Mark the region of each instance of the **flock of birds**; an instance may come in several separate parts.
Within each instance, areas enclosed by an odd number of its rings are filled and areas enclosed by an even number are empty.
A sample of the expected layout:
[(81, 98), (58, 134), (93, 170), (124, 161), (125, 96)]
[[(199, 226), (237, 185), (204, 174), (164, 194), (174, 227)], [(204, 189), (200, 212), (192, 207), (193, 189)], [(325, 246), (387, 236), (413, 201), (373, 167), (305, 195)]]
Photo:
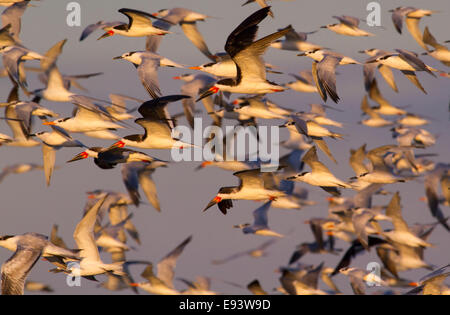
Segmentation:
[[(102, 74), (64, 75), (58, 70), (57, 62), (66, 40), (57, 43), (43, 55), (26, 48), (20, 40), (21, 18), (31, 1), (0, 0), (0, 5), (7, 6), (1, 15), (0, 52), (3, 57), (3, 75), (13, 84), (8, 99), (0, 105), (5, 108), (4, 121), (12, 130), (12, 135), (0, 134), (0, 146), (42, 147), (43, 164), (21, 164), (5, 167), (0, 175), (0, 182), (9, 175), (43, 169), (46, 184), (50, 186), (57, 151), (67, 147), (78, 147), (83, 151), (68, 162), (92, 158), (97, 166), (106, 170), (121, 164), (123, 179), (128, 193), (100, 190), (89, 192), (84, 213), (73, 234), (77, 249), (70, 249), (59, 236), (55, 225), (50, 236), (32, 233), (0, 236), (0, 246), (15, 252), (1, 267), (1, 294), (23, 294), (25, 289), (51, 291), (46, 285), (25, 280), (40, 257), (55, 266), (51, 271), (96, 281), (99, 274), (108, 276), (101, 286), (107, 290), (139, 289), (156, 294), (219, 294), (211, 289), (209, 277), (199, 277), (196, 281), (181, 279), (186, 286), (186, 290), (178, 291), (173, 283), (177, 259), (191, 240), (190, 236), (158, 262), (156, 274), (149, 261), (128, 261), (125, 253), (134, 248), (127, 244), (127, 234), (140, 245), (140, 237), (127, 207), (143, 204), (139, 189), (157, 211), (161, 209), (152, 175), (159, 167), (170, 167), (170, 163), (133, 149), (185, 150), (196, 147), (175, 137), (172, 131), (181, 116), (193, 127), (197, 101), (202, 102), (214, 125), (221, 126), (224, 121), (233, 121), (242, 126), (256, 126), (258, 120), (281, 120), (291, 136), (280, 144), (291, 151), (280, 159), (280, 167), (273, 172), (262, 172), (263, 161), (233, 161), (217, 151), (215, 161), (204, 161), (198, 168), (215, 167), (234, 172), (240, 185), (221, 187), (205, 209), (216, 207), (225, 215), (237, 200), (252, 200), (264, 203), (253, 212), (254, 222), (234, 226), (247, 234), (265, 235), (271, 239), (258, 247), (212, 262), (220, 265), (242, 256), (261, 257), (283, 234), (270, 229), (267, 215), (271, 208), (300, 209), (316, 203), (308, 199), (308, 190), (321, 188), (329, 194), (329, 216), (324, 218), (313, 217), (306, 222), (310, 226), (315, 241), (301, 243), (295, 248), (287, 266), (280, 267), (280, 287), (276, 289), (283, 294), (337, 294), (341, 292), (332, 279), (339, 273), (347, 276), (355, 294), (366, 294), (366, 282), (376, 283), (390, 293), (398, 293), (397, 288), (404, 288), (406, 294), (450, 294), (444, 280), (450, 275), (450, 265), (433, 266), (425, 261), (425, 250), (432, 245), (427, 240), (436, 227), (450, 231), (443, 207), (450, 207), (450, 164), (429, 160), (433, 155), (423, 150), (436, 144), (437, 137), (425, 129), (427, 119), (393, 105), (382, 95), (377, 82), (378, 72), (394, 91), (399, 92), (393, 72), (399, 69), (422, 93), (427, 93), (416, 76), (417, 71), (448, 78), (448, 73), (426, 65), (418, 54), (401, 48), (391, 51), (372, 49), (361, 51), (370, 57), (363, 63), (307, 41), (308, 33), (298, 33), (290, 25), (257, 40), (258, 25), (268, 17), (277, 18), (264, 0), (255, 0), (261, 7), (236, 27), (224, 41), (225, 53), (212, 54), (195, 23), (210, 19), (207, 15), (182, 8), (164, 9), (152, 14), (128, 8), (118, 9), (129, 21), (100, 21), (85, 28), (80, 37), (80, 42), (101, 28), (105, 32), (99, 39), (115, 36), (146, 37), (146, 51), (130, 51), (113, 59), (131, 62), (151, 99), (147, 101), (112, 93), (110, 102), (72, 92), (71, 87), (86, 91), (78, 81)], [(336, 67), (350, 64), (360, 65), (363, 70), (366, 93), (361, 103), (361, 110), (366, 117), (360, 123), (371, 128), (389, 127), (397, 144), (374, 147), (364, 144), (351, 152), (349, 162), (356, 175), (348, 180), (338, 179), (327, 167), (317, 153), (324, 153), (327, 159), (337, 163), (325, 140), (330, 138), (338, 140), (346, 137), (327, 128), (344, 128), (343, 124), (328, 117), (325, 110), (340, 110), (330, 105), (312, 104), (309, 111), (297, 111), (279, 106), (267, 98), (268, 94), (284, 92), (289, 89), (304, 93), (318, 93), (324, 102), (340, 102), (336, 82)], [(421, 31), (419, 25), (420, 19), (435, 12), (406, 6), (391, 10), (395, 29), (401, 34), (403, 21), (414, 39), (426, 51), (422, 54), (436, 59), (450, 67), (450, 50), (433, 37), (428, 27)], [(413, 181), (424, 177), (426, 199), (434, 223), (409, 226), (403, 218), (401, 195), (389, 188), (391, 184)], [(267, 73), (277, 73), (276, 68), (263, 60), (263, 55), (269, 48), (293, 51), (313, 59), (312, 68), (293, 76), (296, 80), (282, 85), (267, 80)], [(157, 54), (159, 43), (178, 25), (186, 36), (210, 60), (205, 64), (189, 67)], [(158, 79), (158, 72), (163, 66), (200, 71), (173, 78), (184, 82), (179, 95), (163, 95)], [(350, 244), (336, 267), (312, 266), (299, 262), (306, 254), (342, 254), (335, 246), (336, 237)], [(339, 23), (322, 26), (340, 36), (375, 36), (359, 27), (360, 19), (349, 16), (334, 16)], [(382, 267), (379, 274), (352, 266), (352, 259), (375, 248)], [(43, 106), (42, 102), (63, 102), (75, 105), (72, 117), (58, 118), (59, 114)], [(90, 147), (75, 138), (76, 134), (111, 141), (107, 147)], [(421, 268), (429, 269), (431, 273), (421, 279), (403, 279), (400, 272)], [(29, 91), (26, 77), (36, 71), (45, 88)], [(145, 132), (121, 137), (114, 132), (119, 129), (135, 128), (130, 119), (143, 128)], [(146, 281), (137, 283), (131, 276), (130, 265), (144, 265), (142, 276)], [(256, 279), (246, 287), (254, 294), (268, 294)], [(389, 205), (372, 205), (372, 196), (391, 195)], [(181, 101), (184, 113), (171, 116), (166, 106)], [(35, 133), (32, 123), (36, 115), (49, 130)], [(98, 249), (110, 254), (112, 263), (104, 263)], [(30, 60), (40, 60), (40, 68), (26, 66)], [(319, 288), (319, 278), (326, 284), (328, 288)], [(341, 190), (351, 191), (348, 197), (341, 196)], [(231, 94), (238, 94), (238, 98), (230, 100)], [(20, 99), (21, 91), (28, 100)]]

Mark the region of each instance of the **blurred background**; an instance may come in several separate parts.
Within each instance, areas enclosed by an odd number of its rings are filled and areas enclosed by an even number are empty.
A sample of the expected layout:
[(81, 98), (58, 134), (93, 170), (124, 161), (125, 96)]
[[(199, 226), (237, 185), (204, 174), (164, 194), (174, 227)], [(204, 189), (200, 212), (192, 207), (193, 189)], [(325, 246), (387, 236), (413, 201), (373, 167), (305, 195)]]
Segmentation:
[[(156, 263), (190, 234), (194, 237), (178, 260), (175, 276), (192, 279), (200, 275), (212, 278), (212, 289), (226, 294), (249, 294), (247, 290), (228, 285), (224, 280), (245, 286), (256, 278), (268, 292), (279, 285), (279, 274), (274, 270), (286, 265), (297, 243), (314, 241), (309, 226), (302, 222), (312, 217), (326, 217), (328, 213), (327, 194), (319, 188), (303, 185), (310, 190), (309, 198), (318, 203), (298, 211), (270, 209), (269, 224), (272, 229), (287, 236), (269, 248), (267, 257), (257, 259), (246, 256), (218, 266), (211, 264), (211, 260), (224, 258), (236, 252), (256, 247), (268, 239), (262, 236), (246, 235), (232, 225), (252, 222), (252, 211), (261, 204), (247, 201), (236, 201), (226, 217), (214, 207), (205, 212), (201, 212), (221, 186), (238, 185), (238, 179), (228, 172), (213, 168), (194, 171), (200, 162), (171, 163), (168, 168), (156, 170), (154, 176), (162, 209), (160, 214), (148, 205), (129, 209), (134, 215), (133, 221), (141, 235), (142, 245), (129, 243), (137, 248), (127, 253), (129, 260), (149, 260)], [(109, 93), (119, 93), (147, 100), (149, 96), (139, 81), (135, 68), (128, 62), (111, 60), (117, 55), (145, 48), (145, 39), (116, 36), (96, 42), (100, 30), (82, 42), (78, 40), (85, 26), (98, 21), (127, 20), (118, 10), (124, 7), (153, 12), (166, 8), (183, 7), (214, 17), (198, 25), (212, 53), (223, 51), (227, 36), (244, 19), (260, 7), (255, 3), (242, 7), (244, 0), (222, 0), (78, 1), (81, 6), (81, 27), (69, 27), (66, 23), (68, 1), (44, 0), (27, 9), (23, 17), (21, 39), (26, 47), (43, 54), (53, 45), (66, 37), (68, 41), (58, 61), (59, 70), (66, 75), (100, 72), (104, 75), (80, 82), (89, 89), (88, 95), (107, 100)], [(126, 192), (121, 178), (120, 167), (110, 170), (101, 170), (90, 160), (68, 164), (64, 163), (82, 150), (78, 148), (66, 148), (57, 152), (56, 164), (62, 167), (54, 172), (50, 188), (46, 186), (43, 172), (37, 171), (7, 177), (0, 185), (0, 234), (17, 234), (35, 232), (49, 235), (53, 224), (59, 224), (60, 234), (70, 247), (76, 247), (72, 235), (76, 225), (81, 218), (87, 191), (102, 189)], [(402, 5), (441, 11), (421, 20), (421, 30), (427, 25), (440, 43), (450, 39), (448, 27), (450, 2), (438, 0), (381, 1), (382, 27), (368, 27), (363, 21), (360, 27), (377, 35), (369, 38), (356, 38), (341, 36), (318, 27), (336, 22), (332, 15), (349, 15), (365, 19), (369, 13), (365, 8), (370, 1), (343, 0), (339, 1), (275, 1), (270, 2), (276, 19), (267, 18), (261, 24), (259, 38), (290, 24), (298, 31), (320, 31), (309, 36), (309, 41), (335, 50), (362, 62), (368, 57), (356, 51), (371, 48), (391, 50), (401, 48), (423, 53), (422, 49), (405, 29), (402, 36), (395, 31), (389, 10)], [(370, 128), (357, 124), (361, 119), (360, 105), (364, 92), (361, 65), (338, 67), (337, 88), (342, 101), (336, 106), (344, 112), (328, 111), (329, 117), (345, 124), (344, 130), (331, 129), (345, 134), (345, 140), (326, 140), (339, 163), (335, 165), (320, 152), (319, 157), (339, 179), (355, 176), (348, 163), (349, 151), (367, 143), (368, 149), (395, 142), (387, 128)], [(448, 163), (450, 154), (449, 127), (450, 82), (448, 78), (434, 78), (424, 72), (417, 74), (428, 94), (423, 94), (398, 72), (394, 71), (400, 92), (396, 94), (382, 80), (378, 80), (383, 95), (395, 106), (407, 106), (408, 111), (426, 116), (432, 122), (424, 128), (439, 136), (437, 144), (426, 151), (439, 155), (432, 160)], [(427, 205), (418, 199), (424, 195), (423, 178), (389, 186), (388, 190), (401, 192), (404, 218), (409, 224), (434, 222)], [(179, 27), (172, 27), (174, 33), (165, 37), (158, 53), (178, 63), (194, 66), (209, 62), (184, 35)], [(27, 279), (47, 283), (59, 294), (116, 294), (101, 288), (96, 283), (82, 280), (81, 287), (67, 287), (64, 274), (49, 274), (50, 264), (39, 260)], [(270, 74), (269, 80), (285, 84), (293, 79), (287, 74), (311, 69), (311, 59), (299, 57), (293, 52), (269, 49), (265, 57), (266, 62), (275, 65), (284, 75)], [(450, 263), (449, 234), (439, 225), (428, 241), (436, 246), (426, 250), (425, 260), (436, 267)], [(17, 163), (42, 163), (41, 147), (27, 148), (0, 147), (0, 168)], [(309, 110), (309, 103), (322, 103), (318, 94), (303, 94), (290, 90), (268, 97), (278, 104), (298, 111)], [(158, 74), (163, 95), (179, 94), (182, 82), (172, 80), (173, 76), (189, 72), (181, 69), (161, 68)], [(326, 266), (334, 268), (341, 256), (308, 254), (301, 259), (302, 263), (316, 265), (324, 261)], [(70, 116), (72, 105), (68, 103), (54, 103), (43, 101), (43, 105), (59, 113), (63, 117)], [(373, 251), (357, 258), (352, 265), (365, 269), (368, 263), (379, 260)], [(0, 78), (0, 101), (5, 101), (12, 85), (7, 78)], [(346, 293), (352, 292), (346, 277), (338, 274), (335, 278), (339, 288)], [(402, 273), (401, 277), (417, 280), (429, 272), (423, 269)], [(109, 146), (111, 142), (75, 136), (89, 146)], [(423, 56), (422, 60), (434, 67), (449, 72), (448, 68), (430, 57)], [(28, 73), (28, 83), (31, 90), (43, 87), (34, 74)], [(163, 159), (170, 159), (169, 152), (144, 150), (151, 155)], [(386, 205), (391, 197), (375, 196), (374, 204)], [(0, 262), (4, 262), (13, 253), (0, 248)], [(172, 114), (182, 112), (181, 103), (168, 106)], [(139, 275), (143, 267), (137, 266), (131, 269), (137, 281), (142, 281)], [(1, 122), (0, 133), (11, 134), (6, 124)], [(48, 130), (36, 121), (34, 132)], [(337, 247), (346, 250), (349, 244), (338, 240)], [(287, 130), (281, 130), (280, 141), (288, 138)], [(203, 112), (204, 126), (209, 124), (210, 118)], [(136, 130), (123, 130), (120, 134), (136, 133)], [(185, 285), (175, 280), (176, 287), (182, 289)], [(132, 294), (131, 289), (116, 293)], [(450, 215), (449, 208), (443, 207), (445, 214)], [(188, 125), (183, 117), (178, 123)], [(26, 62), (37, 67), (38, 62)], [(282, 148), (281, 155), (289, 152)], [(348, 190), (343, 195), (352, 195)]]

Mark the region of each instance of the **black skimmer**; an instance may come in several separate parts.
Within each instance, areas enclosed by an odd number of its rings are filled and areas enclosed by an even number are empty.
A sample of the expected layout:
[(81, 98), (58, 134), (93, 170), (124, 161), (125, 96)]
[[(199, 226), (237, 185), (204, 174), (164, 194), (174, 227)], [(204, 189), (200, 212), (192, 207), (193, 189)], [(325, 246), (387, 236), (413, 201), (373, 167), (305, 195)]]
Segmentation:
[(171, 95), (145, 102), (139, 107), (138, 111), (144, 117), (134, 121), (145, 129), (146, 133), (126, 136), (111, 146), (114, 147), (121, 147), (128, 146), (149, 149), (166, 149), (179, 148), (181, 149), (193, 147), (193, 145), (174, 139), (172, 136), (171, 130), (174, 125), (174, 122), (167, 111), (166, 106), (170, 103), (189, 98), (189, 96), (181, 95)]
[(348, 16), (342, 15), (344, 16), (334, 16), (332, 17), (338, 19), (340, 23), (336, 24), (329, 24), (320, 28), (325, 28), (330, 30), (338, 34), (349, 36), (353, 36), (357, 37), (364, 36), (364, 37), (371, 36), (376, 36), (373, 34), (365, 31), (359, 28), (360, 21), (357, 17)]
[(158, 160), (144, 153), (129, 149), (123, 148), (113, 147), (107, 148), (95, 147), (91, 147), (82, 152), (78, 154), (73, 158), (66, 162), (72, 162), (93, 157), (94, 159), (94, 163), (99, 167), (103, 169), (110, 169), (114, 168), (117, 164), (121, 163), (140, 162), (152, 163)]
[(264, 94), (278, 92), (283, 92), (286, 88), (270, 82), (266, 78), (266, 70), (264, 62), (261, 56), (267, 49), (272, 42), (281, 37), (291, 30), (290, 26), (282, 30), (267, 36), (254, 42), (258, 29), (258, 25), (269, 13), (271, 7), (266, 7), (254, 13), (238, 26), (229, 36), (225, 46), (225, 50), (234, 62), (238, 70), (236, 79), (224, 79), (219, 81), (212, 87), (201, 95), (197, 101), (220, 91), (224, 92), (250, 94)]
[(266, 176), (270, 176), (270, 173), (265, 173), (258, 169), (251, 170), (245, 170), (232, 174), (240, 179), (240, 185), (232, 187), (222, 187), (217, 194), (208, 204), (204, 211), (217, 204), (220, 211), (224, 214), (226, 214), (228, 209), (232, 208), (232, 200), (275, 200), (276, 198), (285, 196), (284, 192), (277, 190), (266, 189), (265, 184), (265, 180)]
[(127, 16), (129, 20), (129, 23), (122, 23), (118, 25), (112, 26), (104, 26), (103, 29), (107, 32), (102, 35), (98, 40), (115, 35), (120, 35), (130, 37), (142, 37), (152, 35), (165, 35), (171, 32), (155, 27), (152, 23), (152, 19), (159, 19), (158, 17), (142, 11), (131, 9), (123, 8), (117, 11)]

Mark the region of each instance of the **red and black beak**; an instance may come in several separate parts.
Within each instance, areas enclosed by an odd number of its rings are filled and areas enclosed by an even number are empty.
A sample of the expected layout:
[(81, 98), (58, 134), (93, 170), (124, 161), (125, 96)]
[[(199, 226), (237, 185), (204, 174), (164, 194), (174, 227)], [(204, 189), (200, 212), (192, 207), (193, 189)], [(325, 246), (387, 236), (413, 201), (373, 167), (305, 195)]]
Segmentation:
[(85, 159), (88, 157), (88, 153), (84, 152), (81, 152), (81, 153), (75, 156), (75, 157), (68, 161), (66, 162), (68, 163), (80, 160)]
[(212, 87), (200, 95), (200, 97), (195, 101), (197, 102), (203, 99), (216, 93), (218, 93), (219, 89), (218, 87), (214, 86)]

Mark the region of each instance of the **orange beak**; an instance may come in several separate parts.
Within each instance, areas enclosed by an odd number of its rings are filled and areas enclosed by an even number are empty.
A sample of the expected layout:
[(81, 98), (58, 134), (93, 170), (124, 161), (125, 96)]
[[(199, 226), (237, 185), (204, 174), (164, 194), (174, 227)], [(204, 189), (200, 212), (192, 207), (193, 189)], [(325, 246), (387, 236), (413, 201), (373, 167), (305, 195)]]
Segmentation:
[(196, 101), (197, 102), (201, 100), (218, 92), (219, 90), (219, 88), (215, 86), (213, 86), (201, 95), (200, 96)]
[(171, 79), (175, 80), (181, 80), (181, 77), (180, 76), (176, 76)]
[(43, 122), (43, 125), (56, 125), (55, 122)]
[(67, 161), (67, 163), (76, 161), (88, 158), (88, 156), (89, 156), (87, 152), (81, 152), (81, 153), (77, 155), (73, 158), (71, 160)]
[(96, 40), (101, 40), (101, 39), (109, 37), (114, 35), (114, 31), (111, 30), (105, 33)]
[(139, 284), (137, 283), (130, 283), (129, 285), (132, 287), (139, 287)]
[(194, 70), (201, 70), (202, 68), (198, 66), (192, 66), (194, 67), (189, 67), (189, 69)]
[(213, 200), (213, 202), (218, 203), (222, 201), (222, 198), (218, 196), (216, 196)]
[(110, 147), (113, 148), (121, 148), (125, 147), (125, 143), (123, 141), (119, 141), (115, 143)]

